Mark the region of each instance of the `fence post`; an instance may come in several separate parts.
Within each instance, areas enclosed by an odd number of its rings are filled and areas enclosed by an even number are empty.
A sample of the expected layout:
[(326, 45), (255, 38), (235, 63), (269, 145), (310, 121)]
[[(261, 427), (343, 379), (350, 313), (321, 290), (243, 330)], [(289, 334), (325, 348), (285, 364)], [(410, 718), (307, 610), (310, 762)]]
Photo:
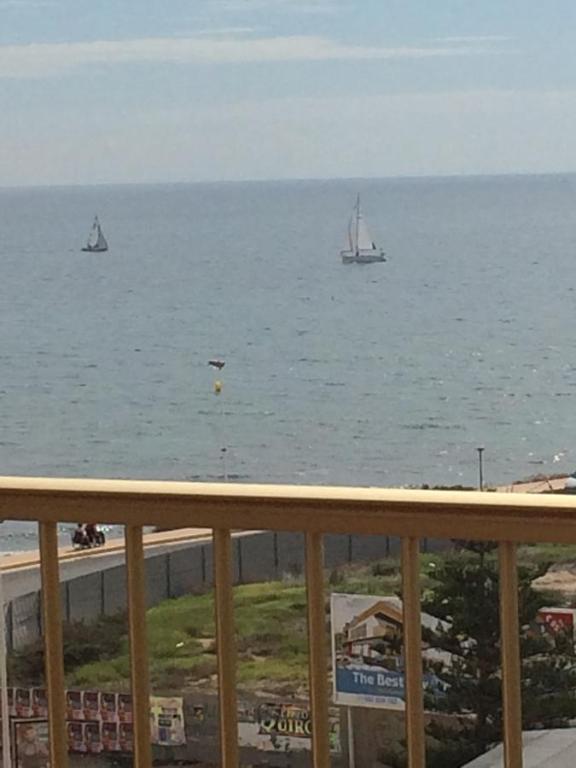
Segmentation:
[(206, 558), (205, 547), (203, 544), (200, 548), (201, 552), (201, 571), (202, 583), (205, 584), (207, 576), (206, 569)]
[(243, 583), (243, 561), (242, 544), (242, 540), (240, 536), (236, 538), (237, 544), (237, 556), (238, 578), (238, 583), (241, 584)]
[(273, 550), (274, 564), (275, 576), (277, 580), (279, 577), (279, 550), (278, 533), (274, 531), (273, 536)]
[(101, 616), (106, 616), (105, 585), (105, 572), (103, 569), (100, 573), (100, 612)]
[(70, 591), (71, 593), (70, 585), (70, 581), (66, 581), (64, 587), (65, 585), (65, 614), (67, 623), (71, 623), (71, 606)]
[(14, 628), (13, 605), (13, 601), (10, 601), (7, 608), (6, 622), (7, 624), (7, 645), (9, 653), (12, 653), (14, 650)]
[(165, 565), (166, 587), (166, 595), (168, 599), (172, 598), (171, 570), (171, 556), (169, 552), (165, 556)]

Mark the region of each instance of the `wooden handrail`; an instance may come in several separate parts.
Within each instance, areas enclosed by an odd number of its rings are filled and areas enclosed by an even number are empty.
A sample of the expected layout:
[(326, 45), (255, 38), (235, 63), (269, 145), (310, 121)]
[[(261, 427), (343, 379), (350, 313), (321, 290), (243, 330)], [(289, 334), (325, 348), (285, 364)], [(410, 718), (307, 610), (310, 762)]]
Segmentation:
[(576, 542), (576, 496), (386, 489), (267, 485), (247, 485), (101, 480), (22, 478), (0, 478), (0, 519), (60, 522), (99, 522), (113, 524), (214, 528), (237, 530), (262, 530), (395, 535), (404, 537), (455, 538), (518, 542)]
[(132, 676), (136, 742), (135, 766), (149, 768), (151, 761), (148, 709), (148, 683), (142, 526), (159, 524), (175, 528), (208, 528), (213, 531), (217, 643), (219, 666), (222, 766), (235, 768), (238, 762), (231, 530), (296, 531), (305, 533), (314, 767), (325, 768), (329, 765), (326, 627), (324, 610), (322, 536), (329, 533), (397, 535), (403, 538), (402, 560), (406, 685), (406, 709), (409, 767), (425, 768), (424, 721), (422, 699), (421, 634), (418, 539), (423, 538), (455, 538), (499, 541), (502, 669), (504, 700), (504, 740), (506, 768), (522, 768), (520, 670), (516, 560), (516, 544), (524, 542), (576, 542), (576, 497), (571, 496), (359, 488), (219, 484), (0, 477), (0, 519), (39, 521), (48, 691), (52, 761), (60, 768), (66, 765), (65, 710), (59, 603), (57, 522), (99, 522), (125, 525)]

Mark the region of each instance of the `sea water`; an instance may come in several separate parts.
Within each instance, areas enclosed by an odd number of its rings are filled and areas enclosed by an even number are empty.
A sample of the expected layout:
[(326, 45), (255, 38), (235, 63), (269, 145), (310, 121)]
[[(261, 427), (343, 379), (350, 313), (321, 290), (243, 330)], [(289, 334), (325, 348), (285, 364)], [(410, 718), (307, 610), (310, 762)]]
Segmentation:
[[(485, 481), (498, 484), (539, 473), (572, 472), (576, 385), (576, 176), (319, 181), (0, 190), (0, 463), (2, 475), (209, 480), (245, 482), (375, 486), (476, 484), (478, 475), (477, 447), (485, 446)], [(338, 251), (345, 246), (348, 222), (358, 192), (374, 241), (386, 250), (387, 263), (343, 266)], [(3, 549), (29, 548), (35, 534), (32, 526), (4, 524), (0, 530)], [(102, 255), (81, 252), (95, 213), (99, 218), (111, 249)], [(221, 372), (207, 364), (214, 358), (226, 361)], [(223, 384), (220, 396), (213, 393), (216, 378)]]

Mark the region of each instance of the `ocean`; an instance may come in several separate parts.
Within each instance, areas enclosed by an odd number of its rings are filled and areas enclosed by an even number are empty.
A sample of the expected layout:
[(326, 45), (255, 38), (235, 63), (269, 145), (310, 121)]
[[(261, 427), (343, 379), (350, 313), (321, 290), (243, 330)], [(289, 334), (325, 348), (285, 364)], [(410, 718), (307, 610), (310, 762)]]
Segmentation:
[[(576, 337), (572, 332), (576, 299), (576, 176), (540, 176), (320, 181), (18, 189), (0, 189), (0, 460), (2, 475), (214, 480), (245, 482), (371, 486), (474, 485), (478, 481), (478, 446), (484, 446), (485, 482), (502, 484), (535, 474), (568, 473), (574, 469), (573, 418), (576, 391)], [(343, 265), (339, 257), (357, 192), (374, 240), (386, 250), (386, 264)], [(29, 548), (35, 537), (34, 527), (5, 523), (0, 529), (1, 550)], [(98, 214), (111, 249), (105, 254), (81, 253), (94, 215)], [(226, 362), (220, 373), (207, 363), (215, 357)], [(222, 395), (214, 394), (215, 379), (222, 380)]]

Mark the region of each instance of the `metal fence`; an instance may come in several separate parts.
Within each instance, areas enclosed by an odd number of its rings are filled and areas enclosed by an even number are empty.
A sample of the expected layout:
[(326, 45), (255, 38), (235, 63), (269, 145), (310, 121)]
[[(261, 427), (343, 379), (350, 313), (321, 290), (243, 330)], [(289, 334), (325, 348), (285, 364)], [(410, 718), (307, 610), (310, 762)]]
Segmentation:
[[(233, 534), (233, 584), (246, 584), (301, 576), (304, 571), (304, 535), (300, 533), (275, 531)], [(165, 600), (193, 593), (205, 592), (213, 587), (213, 553), (211, 539), (191, 540), (189, 545), (171, 552), (159, 554), (147, 552), (145, 563), (147, 607), (151, 607)], [(93, 573), (68, 578), (61, 583), (61, 609), (65, 622), (91, 622), (126, 610), (126, 565), (108, 565), (99, 558), (99, 570)], [(324, 563), (328, 569), (399, 556), (401, 545), (399, 537), (383, 536), (359, 536), (348, 535), (329, 535), (324, 538)], [(42, 637), (42, 607), (40, 590), (13, 599), (9, 602), (6, 617), (7, 646), (9, 650), (20, 650)], [(444, 549), (450, 544), (443, 540), (423, 540), (422, 547), (425, 551), (434, 552)]]

